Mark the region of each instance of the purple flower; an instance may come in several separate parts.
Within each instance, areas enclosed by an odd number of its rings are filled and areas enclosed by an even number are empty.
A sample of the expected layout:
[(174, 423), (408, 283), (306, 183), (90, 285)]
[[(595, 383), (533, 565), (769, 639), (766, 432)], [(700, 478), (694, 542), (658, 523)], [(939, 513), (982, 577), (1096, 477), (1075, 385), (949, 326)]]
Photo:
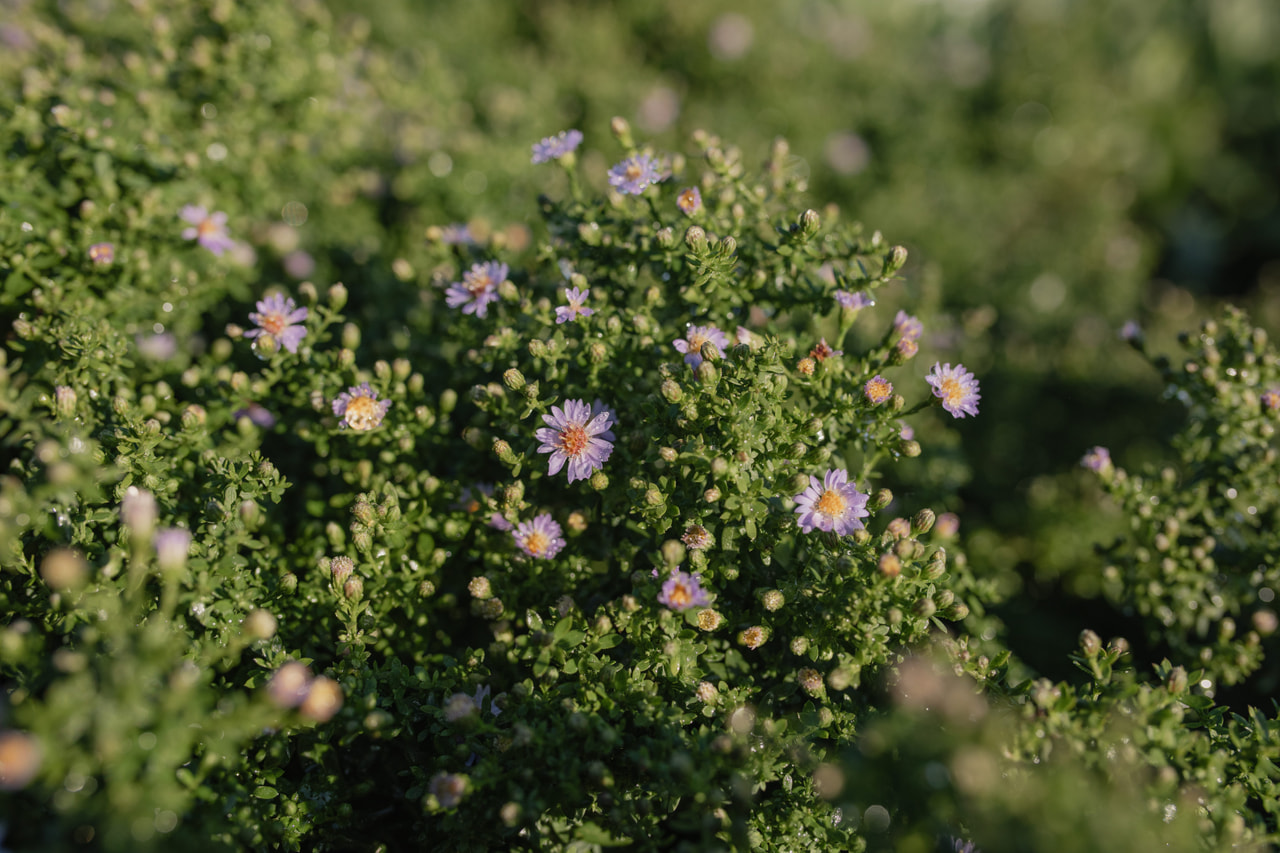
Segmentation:
[(958, 531), (960, 524), (960, 518), (954, 513), (947, 512), (938, 515), (933, 530), (934, 534), (941, 538), (949, 538), (954, 536)]
[(914, 439), (914, 429), (909, 424), (899, 421), (899, 436), (902, 441), (909, 441)]
[(306, 307), (299, 308), (291, 297), (287, 299), (277, 292), (256, 303), (257, 311), (249, 313), (249, 319), (259, 327), (243, 333), (246, 338), (268, 338), (291, 353), (296, 353), (299, 344), (308, 331), (301, 324), (307, 319), (309, 312)]
[(180, 218), (192, 226), (183, 230), (182, 237), (188, 240), (195, 239), (201, 246), (217, 256), (235, 247), (235, 242), (230, 237), (226, 228), (227, 214), (221, 211), (210, 214), (203, 206), (187, 205), (181, 211)]
[(580, 291), (577, 287), (572, 288), (565, 288), (564, 292), (569, 305), (556, 307), (556, 323), (560, 324), (573, 320), (580, 316), (591, 316), (595, 310), (585, 306), (585, 302), (590, 292), (589, 288)]
[(876, 303), (865, 292), (861, 291), (855, 293), (841, 290), (837, 290), (833, 295), (837, 303), (841, 308), (855, 311), (872, 306)]
[(510, 531), (515, 526), (500, 513), (495, 511), (491, 513), (490, 517), (486, 523), (490, 527), (503, 531)]
[(1112, 463), (1108, 448), (1100, 446), (1095, 446), (1088, 451), (1081, 459), (1081, 465), (1097, 474), (1111, 467)]
[(161, 570), (166, 571), (180, 569), (185, 565), (189, 552), (192, 536), (188, 530), (181, 528), (167, 528), (159, 531), (155, 534), (154, 545), (157, 555), (157, 564)]
[(498, 300), (498, 287), (507, 277), (509, 270), (505, 263), (491, 261), (473, 265), (469, 271), (464, 273), (462, 282), (453, 284), (446, 290), (446, 304), (453, 309), (462, 305), (464, 314), (474, 314), (481, 319), (487, 316), (487, 305)]
[[(598, 398), (592, 402), (591, 411), (591, 417), (594, 418), (602, 413), (608, 415), (610, 422), (610, 426), (618, 424), (618, 419), (616, 410), (605, 404)], [(615, 436), (611, 428), (599, 434), (599, 437), (611, 442), (615, 440)]]
[(894, 318), (893, 328), (901, 340), (918, 341), (923, 331), (922, 323), (916, 317), (909, 315), (904, 311), (899, 310)]
[(854, 483), (848, 482), (848, 472), (844, 469), (828, 469), (822, 481), (810, 474), (810, 486), (795, 498), (797, 505), (795, 511), (799, 516), (799, 525), (802, 532), (808, 533), (814, 530), (833, 531), (840, 536), (847, 535), (865, 527), (859, 519), (870, 515), (866, 507), (868, 495), (859, 492)]
[(90, 246), (88, 250), (88, 256), (96, 266), (107, 266), (113, 263), (115, 255), (115, 249), (114, 244), (107, 242), (100, 242)]
[(1280, 388), (1270, 388), (1261, 394), (1260, 399), (1263, 406), (1267, 411), (1274, 411), (1280, 408)]
[(603, 435), (609, 432), (612, 417), (604, 411), (593, 416), (591, 407), (581, 400), (566, 400), (564, 407), (552, 406), (552, 414), (542, 416), (548, 427), (536, 429), (535, 436), (541, 443), (538, 452), (551, 454), (549, 461), (549, 474), (553, 476), (567, 465), (568, 482), (588, 478), (594, 470), (601, 469), (613, 451), (613, 444)]
[(476, 245), (477, 241), (467, 223), (455, 223), (442, 227), (439, 240), (446, 245)]
[(520, 523), (513, 532), (512, 535), (518, 547), (528, 556), (543, 559), (550, 559), (556, 556), (566, 543), (562, 535), (562, 529), (549, 513), (542, 513), (530, 521)]
[(135, 342), (139, 352), (146, 357), (159, 361), (166, 361), (174, 356), (177, 352), (178, 347), (176, 338), (173, 334), (166, 332), (146, 336), (136, 335)]
[(647, 154), (638, 154), (630, 157), (615, 165), (608, 173), (610, 185), (623, 194), (639, 195), (651, 184), (660, 181), (664, 178), (660, 162)]
[(246, 406), (233, 412), (232, 417), (237, 420), (241, 417), (247, 417), (251, 422), (264, 429), (268, 429), (274, 426), (276, 422), (275, 416), (265, 408), (255, 402), (248, 402)]
[(729, 348), (729, 341), (727, 335), (716, 326), (698, 326), (688, 324), (686, 338), (673, 341), (673, 346), (680, 352), (684, 354), (684, 361), (695, 369), (704, 361), (700, 351), (705, 343), (712, 343), (723, 353)]
[(376, 393), (366, 381), (359, 386), (353, 386), (338, 396), (332, 403), (333, 413), (343, 419), (338, 423), (341, 428), (349, 427), (354, 430), (361, 431), (370, 430), (380, 426), (385, 415), (391, 404), (390, 400), (378, 401)]
[(877, 375), (866, 383), (863, 390), (865, 398), (873, 405), (878, 405), (885, 402), (892, 395), (893, 387), (891, 383), (882, 376)]
[(1128, 320), (1122, 327), (1119, 332), (1119, 337), (1123, 340), (1129, 342), (1141, 342), (1143, 335), (1142, 329), (1136, 321)]
[(296, 279), (303, 279), (309, 276), (314, 272), (316, 265), (314, 258), (307, 252), (303, 250), (296, 250), (286, 255), (283, 259), (283, 266), (286, 273)]
[(658, 602), (673, 610), (683, 611), (696, 607), (706, 607), (710, 602), (710, 597), (706, 590), (702, 588), (700, 575), (688, 573), (675, 569), (664, 583), (661, 591), (657, 598)]
[(583, 140), (583, 135), (579, 130), (570, 129), (553, 136), (545, 138), (532, 146), (532, 164), (540, 164), (555, 159), (559, 159), (576, 150)]
[(677, 205), (682, 212), (689, 216), (693, 216), (702, 209), (702, 199), (698, 187), (689, 187), (682, 191), (677, 198)]
[(949, 364), (943, 365), (936, 363), (926, 379), (933, 388), (934, 395), (941, 400), (941, 404), (953, 417), (960, 418), (978, 413), (979, 385), (974, 375), (958, 363), (954, 368)]

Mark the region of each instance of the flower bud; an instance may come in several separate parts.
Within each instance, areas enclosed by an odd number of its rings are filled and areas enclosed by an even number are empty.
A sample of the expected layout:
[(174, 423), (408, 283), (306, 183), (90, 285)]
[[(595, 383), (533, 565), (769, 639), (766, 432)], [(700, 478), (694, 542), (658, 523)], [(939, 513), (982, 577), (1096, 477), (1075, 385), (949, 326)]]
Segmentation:
[(872, 495), (868, 503), (868, 509), (873, 511), (878, 511), (889, 505), (892, 502), (894, 497), (892, 491), (886, 488), (882, 488)]
[(44, 558), (40, 567), (40, 572), (47, 585), (55, 591), (75, 590), (82, 586), (87, 578), (88, 568), (84, 558), (76, 551), (66, 548), (54, 548)]
[(293, 572), (287, 572), (280, 577), (280, 587), (286, 594), (290, 594), (296, 591), (298, 586), (298, 578)]
[(884, 577), (892, 579), (898, 577), (901, 572), (901, 561), (897, 555), (892, 553), (885, 553), (879, 558), (878, 565), (878, 569)]
[(278, 627), (276, 618), (269, 612), (260, 608), (254, 610), (247, 615), (244, 622), (245, 634), (256, 640), (268, 640), (274, 636)]
[(1097, 655), (1101, 651), (1102, 645), (1101, 639), (1097, 633), (1089, 629), (1084, 629), (1079, 636), (1079, 643), (1082, 650), (1086, 656), (1091, 658)]
[(821, 222), (819, 214), (814, 209), (806, 209), (799, 218), (797, 224), (803, 234), (807, 237), (812, 237), (818, 232)]
[(1172, 667), (1166, 682), (1166, 687), (1169, 692), (1176, 695), (1183, 693), (1187, 690), (1188, 678), (1186, 670), (1180, 666)]
[(933, 600), (927, 597), (917, 600), (913, 607), (914, 612), (919, 616), (925, 618), (930, 618), (936, 613), (937, 607)]
[(328, 297), (331, 308), (336, 311), (340, 310), (346, 305), (348, 298), (348, 291), (342, 283), (338, 282), (328, 288)]
[(916, 536), (923, 535), (933, 528), (936, 520), (936, 516), (931, 510), (926, 508), (919, 511), (913, 518), (911, 524), (911, 533)]
[(181, 570), (186, 564), (192, 537), (190, 532), (181, 528), (169, 528), (158, 532), (154, 538), (154, 544), (157, 554), (157, 564), (160, 570), (166, 572)]
[(799, 670), (796, 675), (797, 682), (804, 691), (814, 696), (818, 696), (825, 692), (825, 686), (821, 674), (815, 669), (806, 667)]
[(615, 138), (623, 148), (629, 149), (634, 148), (634, 142), (632, 137), (630, 125), (625, 118), (614, 116), (610, 122), (610, 129)]
[(893, 247), (885, 260), (884, 276), (888, 276), (893, 274), (900, 270), (907, 260), (908, 252), (905, 247), (899, 245)]
[(816, 362), (813, 358), (807, 357), (803, 357), (797, 363), (797, 371), (803, 376), (812, 376), (816, 369)]
[(593, 340), (587, 345), (587, 352), (588, 360), (593, 364), (603, 364), (607, 359), (609, 354), (607, 345), (603, 341)]
[(708, 247), (707, 236), (705, 230), (699, 226), (694, 225), (689, 227), (686, 231), (684, 239), (687, 247), (696, 255), (700, 255), (706, 252)]
[(661, 229), (655, 235), (659, 246), (665, 249), (670, 249), (674, 247), (676, 242), (673, 228), (668, 226)]
[(330, 571), (335, 584), (341, 586), (352, 574), (354, 570), (354, 561), (350, 558), (346, 556), (340, 556), (333, 558), (330, 562)]
[(514, 391), (520, 390), (526, 386), (526, 380), (523, 374), (517, 368), (511, 368), (503, 373), (503, 381), (506, 387)]
[(77, 395), (74, 389), (68, 386), (59, 385), (55, 387), (55, 411), (59, 417), (65, 418), (69, 418), (74, 415), (77, 403)]
[(712, 486), (705, 491), (703, 497), (705, 502), (710, 503), (714, 503), (720, 500), (721, 496), (721, 492), (719, 488)]
[(924, 574), (927, 579), (933, 580), (942, 576), (946, 571), (946, 564), (947, 556), (944, 549), (939, 548), (930, 558), (925, 570)]
[(596, 491), (603, 491), (608, 487), (609, 479), (607, 475), (602, 471), (597, 470), (590, 476), (589, 483), (592, 489)]
[(345, 582), (342, 587), (344, 596), (348, 601), (357, 602), (363, 597), (364, 585), (360, 576), (356, 575), (351, 575)]
[(341, 337), (341, 344), (343, 348), (353, 351), (359, 347), (361, 342), (361, 330), (355, 323), (346, 323), (343, 327)]
[(899, 447), (899, 451), (905, 456), (909, 458), (918, 457), (921, 453), (921, 446), (916, 440), (908, 440), (900, 442)]
[(661, 392), (663, 396), (668, 402), (675, 403), (679, 402), (682, 398), (683, 394), (680, 386), (674, 379), (665, 379), (661, 385)]
[(677, 566), (683, 562), (687, 553), (684, 544), (678, 540), (672, 539), (668, 539), (663, 543), (661, 551), (664, 562), (669, 566)]
[(719, 378), (719, 373), (716, 367), (710, 360), (706, 360), (706, 351), (709, 350), (719, 353), (713, 344), (709, 343), (704, 345), (703, 349), (704, 353), (704, 359), (695, 370), (695, 374), (697, 379), (701, 384), (708, 385), (714, 384)]
[(496, 456), (504, 463), (510, 465), (514, 465), (519, 461), (518, 458), (507, 441), (495, 438), (493, 442), (493, 450)]
[(149, 492), (130, 485), (121, 502), (121, 519), (135, 539), (144, 541), (150, 539), (159, 515), (154, 496)]
[(300, 714), (304, 717), (313, 721), (323, 723), (332, 718), (343, 705), (343, 697), (341, 687), (334, 681), (324, 676), (319, 676), (312, 682), (299, 709)]

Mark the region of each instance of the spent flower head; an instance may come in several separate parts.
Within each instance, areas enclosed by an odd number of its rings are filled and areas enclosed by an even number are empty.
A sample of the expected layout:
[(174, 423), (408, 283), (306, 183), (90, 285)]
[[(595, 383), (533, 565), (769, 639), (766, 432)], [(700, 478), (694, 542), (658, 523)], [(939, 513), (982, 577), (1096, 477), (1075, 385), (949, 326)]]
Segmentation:
[(180, 218), (191, 226), (183, 230), (182, 237), (188, 240), (196, 240), (200, 246), (206, 249), (216, 256), (220, 256), (235, 247), (235, 241), (230, 238), (226, 228), (227, 214), (221, 211), (210, 214), (204, 206), (186, 205), (180, 213)]
[(612, 418), (606, 410), (593, 415), (593, 409), (581, 400), (566, 400), (563, 408), (553, 405), (552, 413), (542, 416), (547, 426), (536, 430), (535, 436), (541, 443), (537, 452), (550, 454), (549, 474), (553, 476), (567, 466), (568, 482), (590, 477), (593, 471), (601, 469), (613, 451), (613, 443), (604, 435), (610, 432)]
[(848, 472), (844, 469), (828, 469), (822, 480), (810, 475), (808, 488), (794, 498), (797, 504), (795, 511), (799, 518), (798, 522), (802, 532), (808, 533), (814, 530), (829, 531), (841, 536), (847, 535), (865, 527), (859, 519), (870, 516), (866, 507), (869, 496), (858, 491), (854, 483), (848, 481)]
[(511, 534), (517, 545), (528, 556), (541, 559), (550, 559), (556, 556), (566, 543), (560, 526), (549, 513), (542, 513), (531, 520), (520, 523)]
[(332, 412), (341, 419), (338, 426), (359, 431), (371, 430), (381, 425), (383, 419), (391, 404), (390, 400), (378, 400), (377, 392), (366, 382), (358, 386), (352, 386), (338, 396), (332, 403)]
[(474, 264), (463, 276), (463, 280), (450, 285), (446, 291), (446, 304), (452, 308), (462, 307), (463, 313), (474, 314), (481, 319), (487, 316), (488, 305), (498, 300), (498, 288), (507, 277), (510, 270), (505, 263), (491, 261)]
[(609, 184), (623, 194), (637, 195), (641, 193), (651, 184), (661, 181), (664, 177), (661, 162), (645, 152), (626, 158), (608, 171)]
[(88, 255), (94, 264), (100, 266), (108, 266), (113, 263), (115, 256), (115, 245), (109, 242), (100, 242), (90, 246), (88, 250)]
[(933, 388), (934, 395), (941, 401), (941, 405), (954, 417), (959, 418), (978, 414), (979, 385), (974, 375), (959, 364), (955, 366), (936, 363), (926, 380)]
[(532, 153), (531, 164), (539, 164), (560, 159), (566, 155), (575, 151), (582, 142), (584, 137), (581, 131), (574, 129), (568, 129), (553, 136), (547, 137), (532, 146)]
[(275, 293), (256, 303), (257, 312), (250, 312), (249, 318), (257, 327), (244, 333), (245, 338), (256, 339), (268, 338), (291, 353), (296, 353), (299, 344), (308, 331), (301, 324), (307, 319), (309, 312), (306, 307), (297, 307), (294, 300)]

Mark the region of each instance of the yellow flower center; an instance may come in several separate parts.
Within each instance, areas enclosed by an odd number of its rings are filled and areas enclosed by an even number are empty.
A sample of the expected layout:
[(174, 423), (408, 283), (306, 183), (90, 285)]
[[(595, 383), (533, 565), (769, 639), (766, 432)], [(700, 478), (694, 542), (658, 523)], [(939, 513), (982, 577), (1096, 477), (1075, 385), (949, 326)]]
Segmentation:
[(958, 405), (961, 401), (964, 395), (964, 390), (960, 382), (953, 377), (948, 377), (943, 379), (940, 386), (945, 402), (950, 405)]
[(380, 408), (377, 402), (370, 397), (361, 395), (353, 398), (347, 405), (344, 416), (350, 428), (357, 431), (371, 429), (377, 426), (381, 415)]
[(550, 544), (550, 538), (544, 533), (540, 531), (534, 531), (527, 536), (525, 542), (525, 546), (528, 551), (535, 556), (540, 556), (547, 549)]
[(287, 325), (285, 317), (282, 313), (273, 313), (264, 314), (259, 322), (262, 329), (274, 336), (278, 336), (283, 332)]
[(579, 457), (585, 450), (589, 441), (589, 437), (583, 426), (571, 425), (562, 430), (559, 435), (559, 445), (561, 450), (570, 457)]
[(686, 583), (677, 582), (673, 587), (668, 597), (671, 606), (678, 608), (690, 605), (692, 602), (692, 592)]
[(480, 273), (469, 278), (466, 284), (466, 288), (474, 297), (478, 297), (488, 291), (493, 285), (492, 278), (486, 273)]
[(626, 176), (629, 181), (634, 181), (640, 178), (643, 174), (643, 168), (637, 164), (629, 164), (625, 171)]
[(817, 512), (830, 517), (835, 517), (842, 516), (845, 512), (847, 503), (843, 496), (833, 490), (826, 490), (814, 505)]

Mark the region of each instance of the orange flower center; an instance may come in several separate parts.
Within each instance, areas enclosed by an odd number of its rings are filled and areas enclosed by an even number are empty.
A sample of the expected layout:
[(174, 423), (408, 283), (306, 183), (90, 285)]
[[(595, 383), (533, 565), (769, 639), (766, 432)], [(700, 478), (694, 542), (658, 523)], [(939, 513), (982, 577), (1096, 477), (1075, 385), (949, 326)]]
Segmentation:
[(692, 592), (686, 584), (677, 582), (673, 587), (668, 597), (670, 604), (678, 608), (692, 604)]
[(846, 510), (847, 504), (843, 496), (833, 490), (826, 490), (815, 504), (816, 511), (824, 515), (831, 517), (835, 517), (842, 516)]
[(205, 218), (196, 226), (199, 237), (210, 236), (219, 232), (219, 225), (210, 218)]
[(539, 531), (535, 531), (526, 537), (525, 546), (528, 551), (535, 556), (540, 556), (547, 549), (550, 544), (550, 539), (546, 534)]
[(476, 298), (488, 291), (493, 284), (491, 277), (486, 273), (478, 274), (470, 278), (466, 285), (466, 289)]
[(629, 164), (625, 171), (626, 176), (628, 180), (634, 181), (640, 178), (643, 173), (643, 168), (637, 164)]
[(953, 377), (949, 377), (944, 379), (941, 383), (940, 389), (947, 404), (955, 406), (959, 404), (964, 395), (964, 390), (959, 381)]
[(581, 426), (571, 425), (562, 430), (559, 435), (559, 448), (570, 457), (579, 457), (585, 450), (589, 441), (589, 437), (585, 429)]
[(286, 320), (284, 315), (279, 313), (271, 313), (263, 315), (259, 323), (263, 330), (274, 336), (278, 336), (283, 332), (287, 325)]
[(367, 396), (362, 395), (354, 398), (348, 403), (344, 416), (349, 426), (355, 430), (368, 430), (377, 426), (380, 418), (380, 408), (375, 400)]

